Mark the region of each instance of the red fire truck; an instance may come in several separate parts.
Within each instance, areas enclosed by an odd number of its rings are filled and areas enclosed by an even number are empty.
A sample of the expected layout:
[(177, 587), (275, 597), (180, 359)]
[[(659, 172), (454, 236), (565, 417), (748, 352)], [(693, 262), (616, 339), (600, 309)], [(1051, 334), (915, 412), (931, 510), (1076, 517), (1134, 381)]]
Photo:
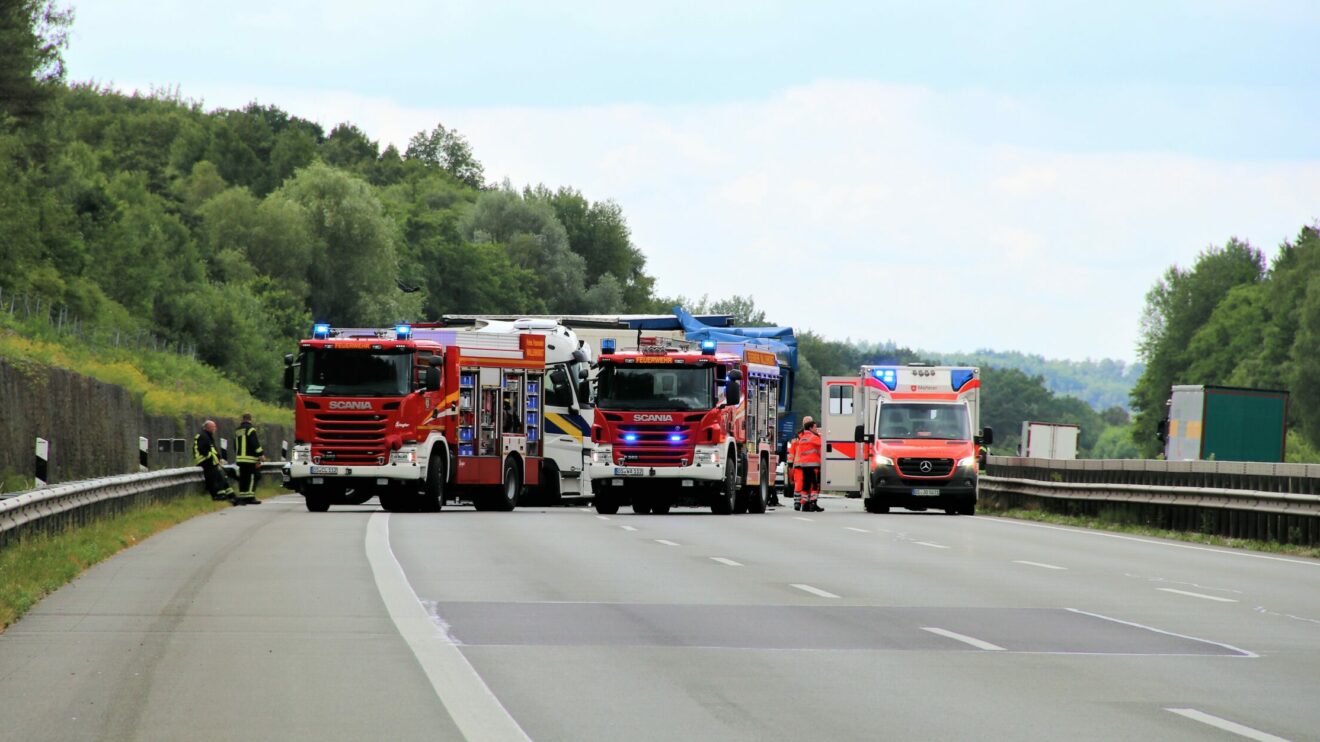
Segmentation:
[(331, 504), (360, 504), (377, 495), (384, 510), (437, 512), (447, 499), (466, 499), (482, 510), (513, 510), (524, 487), (540, 486), (542, 470), (542, 389), (545, 371), (546, 336), (540, 334), (460, 332), (427, 325), (401, 325), (386, 329), (337, 329), (317, 323), (312, 338), (301, 341), (298, 356), (286, 355), (285, 385), (296, 392), (295, 444), (291, 455), (290, 486), (304, 495), (308, 511), (326, 511)]
[(676, 340), (666, 344), (644, 337), (635, 351), (618, 351), (603, 341), (597, 365), (596, 417), (592, 430), (593, 452), (589, 468), (596, 510), (604, 514), (616, 513), (621, 504), (630, 504), (635, 514), (667, 513), (673, 505), (709, 506), (714, 513), (764, 512), (774, 483), (781, 375), (777, 356), (769, 352), (744, 348), (740, 354), (717, 352), (715, 341), (705, 341), (696, 349)]

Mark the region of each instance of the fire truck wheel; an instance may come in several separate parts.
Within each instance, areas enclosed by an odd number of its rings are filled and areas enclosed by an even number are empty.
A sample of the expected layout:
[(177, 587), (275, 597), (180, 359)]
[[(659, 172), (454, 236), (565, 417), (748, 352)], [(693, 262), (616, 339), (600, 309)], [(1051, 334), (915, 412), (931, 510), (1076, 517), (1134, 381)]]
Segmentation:
[(561, 485), (561, 476), (557, 464), (552, 460), (544, 460), (541, 473), (542, 483), (537, 489), (535, 500), (532, 504), (555, 507), (562, 504)]
[(309, 512), (324, 512), (328, 511), (330, 505), (329, 500), (325, 495), (309, 493), (305, 496), (306, 507)]
[(769, 480), (766, 475), (768, 471), (768, 460), (763, 456), (760, 460), (760, 468), (761, 476), (759, 485), (747, 494), (747, 511), (754, 514), (761, 514), (766, 512), (770, 497)]
[(631, 502), (631, 506), (634, 514), (643, 515), (651, 513), (652, 509), (652, 504), (649, 495), (645, 493), (638, 493), (633, 495)]
[(523, 490), (519, 466), (520, 460), (510, 457), (505, 461), (501, 489), (492, 509), (502, 511), (513, 511)]
[(864, 508), (868, 513), (885, 514), (889, 512), (889, 506), (880, 503), (878, 499), (874, 498), (868, 498), (864, 499)]
[(734, 457), (726, 457), (725, 476), (722, 485), (713, 495), (713, 500), (711, 506), (713, 513), (723, 515), (732, 514), (737, 506), (738, 495), (736, 461)]
[(595, 509), (598, 514), (607, 515), (617, 514), (619, 507), (618, 501), (611, 496), (597, 493), (594, 497), (594, 505)]
[(655, 494), (651, 501), (651, 513), (659, 515), (664, 515), (669, 513), (671, 508), (671, 502), (667, 497), (661, 494)]
[(402, 504), (397, 496), (393, 494), (385, 492), (381, 492), (378, 497), (382, 509), (388, 512), (403, 512)]
[(444, 462), (441, 454), (437, 451), (433, 451), (428, 461), (427, 474), (422, 497), (423, 501), (421, 509), (425, 512), (440, 512), (444, 502)]

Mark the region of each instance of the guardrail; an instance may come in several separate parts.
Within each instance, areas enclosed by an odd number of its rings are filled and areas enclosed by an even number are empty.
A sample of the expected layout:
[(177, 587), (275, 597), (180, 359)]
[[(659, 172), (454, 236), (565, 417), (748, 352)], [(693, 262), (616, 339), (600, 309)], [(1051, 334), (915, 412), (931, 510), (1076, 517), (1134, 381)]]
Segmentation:
[(990, 457), (987, 474), (980, 478), (981, 500), (1002, 507), (1035, 507), (1058, 513), (1093, 517), (1166, 529), (1311, 546), (1320, 544), (1320, 466), (1300, 464), (1260, 464), (1237, 462), (1183, 462), (1103, 460), (1060, 460)]
[[(139, 506), (183, 496), (202, 495), (202, 470), (196, 466), (86, 480), (50, 486), (18, 493), (0, 500), (0, 548), (21, 535), (36, 532), (54, 532), (125, 512)], [(278, 474), (284, 462), (272, 462), (261, 465), (263, 475)]]

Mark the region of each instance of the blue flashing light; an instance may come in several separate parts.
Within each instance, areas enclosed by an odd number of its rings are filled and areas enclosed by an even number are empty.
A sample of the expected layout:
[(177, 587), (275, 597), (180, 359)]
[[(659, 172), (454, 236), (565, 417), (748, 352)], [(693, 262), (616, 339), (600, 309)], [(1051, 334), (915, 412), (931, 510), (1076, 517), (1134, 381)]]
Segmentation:
[(888, 390), (893, 391), (897, 386), (897, 369), (892, 367), (877, 368), (872, 370), (872, 376), (887, 388)]
[(623, 435), (623, 441), (630, 443), (636, 442), (638, 438), (638, 435), (634, 433), (627, 433)]
[(398, 340), (407, 340), (411, 339), (412, 333), (412, 327), (408, 324), (399, 324), (395, 326), (396, 338)]
[(609, 355), (614, 353), (616, 348), (616, 341), (612, 338), (605, 338), (600, 341), (600, 351), (602, 355)]
[(682, 434), (669, 434), (669, 441), (677, 443), (678, 442), (682, 442), (683, 438)]
[(712, 340), (703, 340), (701, 343), (701, 350), (703, 355), (714, 355), (716, 348), (716, 341)]
[(961, 391), (975, 376), (973, 369), (965, 368), (951, 370), (951, 387), (954, 392)]
[(327, 323), (316, 323), (313, 327), (313, 339), (325, 339), (329, 337), (331, 326)]

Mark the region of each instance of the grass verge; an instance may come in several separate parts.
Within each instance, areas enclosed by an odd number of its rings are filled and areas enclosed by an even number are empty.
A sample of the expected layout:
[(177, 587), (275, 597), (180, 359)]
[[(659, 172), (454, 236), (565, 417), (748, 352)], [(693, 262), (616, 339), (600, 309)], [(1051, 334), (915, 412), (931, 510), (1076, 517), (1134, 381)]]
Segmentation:
[(1207, 545), (1244, 549), (1275, 554), (1313, 558), (1320, 558), (1320, 548), (1257, 540), (1233, 538), (1195, 532), (1166, 530), (1100, 516), (1091, 517), (1056, 514), (1040, 510), (1016, 508), (1002, 509), (978, 508), (978, 514), (1039, 522), (1181, 541)]
[[(0, 633), (43, 598), (76, 578), (93, 565), (172, 526), (196, 516), (232, 507), (229, 503), (213, 501), (201, 494), (200, 484), (198, 493), (145, 507), (83, 527), (68, 530), (52, 535), (37, 534), (23, 538), (0, 549)], [(261, 487), (258, 495), (264, 498), (285, 492), (277, 484)]]

